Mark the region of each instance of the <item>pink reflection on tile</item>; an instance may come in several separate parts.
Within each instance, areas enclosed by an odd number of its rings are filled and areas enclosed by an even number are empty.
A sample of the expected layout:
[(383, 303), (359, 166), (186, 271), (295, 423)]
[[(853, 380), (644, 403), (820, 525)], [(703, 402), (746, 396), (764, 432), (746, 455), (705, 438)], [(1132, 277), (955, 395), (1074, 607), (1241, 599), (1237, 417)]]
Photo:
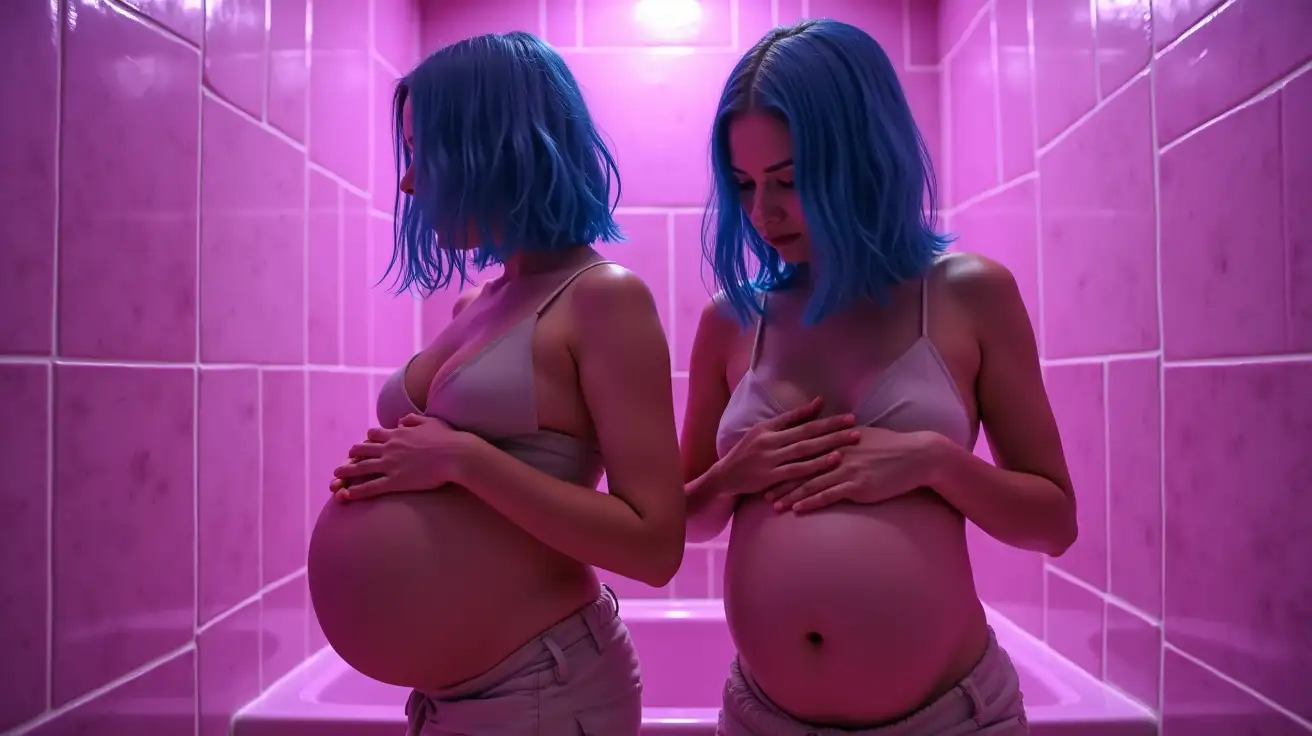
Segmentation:
[(1161, 447), (1159, 363), (1156, 358), (1111, 361), (1107, 365), (1109, 438), (1108, 448), (1110, 592), (1150, 615), (1160, 617), (1162, 612), (1161, 563), (1162, 558)]
[(1105, 620), (1103, 599), (1095, 593), (1049, 570), (1048, 578), (1046, 642), (1055, 650), (1095, 677), (1101, 677), (1103, 664), (1103, 640)]
[(1162, 632), (1160, 626), (1153, 624), (1109, 601), (1107, 605), (1106, 638), (1106, 680), (1151, 708), (1158, 708), (1161, 665)]
[(940, 21), (940, 10), (936, 3), (913, 2), (908, 4), (907, 64), (914, 66), (931, 66), (937, 64), (946, 49), (940, 48), (938, 32)]
[(1164, 696), (1162, 719), (1162, 736), (1306, 736), (1307, 729), (1185, 656), (1167, 648), (1165, 655)]
[(710, 549), (703, 547), (690, 547), (685, 550), (683, 561), (680, 568), (671, 584), (673, 598), (710, 598)]
[(267, 0), (225, 0), (221, 2), (211, 2), (205, 20), (204, 73), (206, 83), (218, 94), (257, 119), (263, 119), (265, 114), (266, 60), (266, 44)]
[(1146, 67), (1152, 52), (1152, 20), (1150, 8), (1151, 0), (1093, 0), (1096, 42), (1097, 68), (1101, 97), (1109, 95)]
[(902, 70), (907, 66), (906, 56), (904, 2), (871, 2), (867, 0), (808, 0), (807, 9), (811, 18), (833, 18), (857, 26), (875, 38), (890, 59), (895, 69)]
[(1312, 58), (1312, 36), (1305, 30), (1312, 26), (1312, 5), (1302, 0), (1237, 0), (1229, 3), (1176, 46), (1163, 53), (1156, 65), (1157, 127), (1160, 144), (1165, 145), (1190, 130), (1206, 122), (1285, 75)]
[(1044, 368), (1045, 382), (1059, 427), (1077, 503), (1079, 534), (1077, 541), (1062, 557), (1053, 560), (1052, 564), (1102, 590), (1106, 590), (1107, 544), (1105, 405), (1103, 386), (1103, 365), (1099, 363), (1049, 365)]
[(1158, 346), (1153, 161), (1150, 122), (1149, 81), (1145, 76), (1107, 102), (1103, 109), (1042, 155), (1039, 162), (1042, 223), (1045, 357), (1052, 358), (1152, 350)]
[(668, 46), (704, 46), (727, 47), (731, 46), (731, 0), (703, 0), (696, 5), (700, 12), (692, 15), (681, 12), (674, 12), (658, 3), (615, 2), (611, 0), (581, 0), (582, 19), (582, 44), (586, 46), (617, 47)]
[(54, 582), (53, 640), (54, 705), (60, 706), (191, 641), (195, 625), (194, 593), (193, 370), (189, 368), (137, 368), (59, 364), (55, 373)]
[[(420, 37), (421, 56), (425, 56), (448, 44), (473, 36), (488, 33), (502, 33), (517, 30), (539, 33), (543, 30), (539, 26), (539, 6), (544, 0), (502, 0), (493, 3), (476, 0), (452, 0), (448, 2), (419, 4), (421, 30)], [(576, 0), (545, 0), (549, 16), (568, 13), (572, 21)], [(574, 45), (574, 38), (562, 39), (553, 34), (550, 40), (553, 45)]]
[(359, 366), (369, 365), (371, 344), (369, 297), (372, 283), (369, 278), (368, 209), (364, 199), (348, 191), (342, 190), (341, 297), (343, 301), (342, 319), (343, 361), (346, 365)]
[[(623, 177), (623, 204), (630, 206), (703, 206), (709, 193), (708, 157), (707, 153), (715, 107), (723, 84), (739, 52), (705, 51), (690, 55), (655, 49), (629, 51), (563, 52), (583, 91), (598, 126), (614, 143), (612, 149)], [(659, 146), (651, 145), (652, 130), (681, 131), (678, 135), (662, 138)]]
[(30, 732), (34, 736), (141, 736), (145, 734), (191, 734), (195, 732), (196, 710), (196, 652), (185, 651), (172, 658), (86, 702)]
[(371, 98), (369, 94), (369, 4), (351, 0), (315, 0), (311, 17), (309, 95), (309, 158), (362, 190), (369, 186), (369, 119)]
[[(196, 0), (122, 0), (122, 4), (134, 9), (195, 45), (199, 46), (204, 28), (205, 6)], [(101, 4), (90, 0), (83, 0), (74, 5), (70, 3), (70, 15), (76, 14), (79, 21)]]
[[(941, 54), (947, 54), (960, 44), (970, 28), (971, 23), (980, 17), (982, 8), (987, 4), (987, 0), (940, 0), (939, 5), (938, 43)], [(983, 19), (978, 21), (980, 25), (988, 26), (987, 12)]]
[(0, 681), (6, 684), (0, 692), (0, 729), (6, 730), (39, 714), (45, 708), (45, 686), (48, 669), (46, 646), (49, 612), (46, 603), (49, 583), (47, 579), (48, 545), (47, 503), (49, 491), (47, 437), (50, 419), (48, 415), (49, 369), (41, 365), (0, 365), (0, 405), (5, 407), (5, 421), (0, 424), (0, 442), (13, 464), (0, 488), (0, 512), (5, 520), (6, 532), (0, 538), (0, 559), (5, 560), (7, 569), (0, 583), (0, 650), (7, 655), (0, 659)]
[(1037, 186), (1033, 180), (1020, 182), (977, 202), (963, 210), (958, 211), (953, 221), (957, 241), (953, 245), (954, 249), (981, 254), (999, 262), (1008, 268), (1014, 276), (1037, 335), (1039, 315), (1038, 236), (1036, 204)]
[[(1312, 203), (1312, 136), (1304, 135), (1305, 131), (1312, 130), (1312, 73), (1303, 73), (1284, 87), (1281, 93), (1282, 123), (1282, 163), (1284, 203)], [(1288, 283), (1290, 288), (1289, 345), (1292, 350), (1303, 352), (1312, 350), (1312, 217), (1308, 217), (1306, 207), (1288, 206), (1283, 213), (1289, 265)]]
[(667, 214), (621, 214), (616, 217), (628, 241), (616, 244), (598, 244), (594, 246), (604, 257), (613, 260), (631, 270), (643, 280), (652, 294), (668, 337), (671, 329), (670, 249)]
[(224, 104), (207, 97), (203, 104), (202, 202), (200, 263), (201, 286), (201, 359), (210, 362), (249, 363), (299, 363), (304, 353), (304, 155)]
[(305, 141), (307, 95), (309, 80), (307, 45), (307, 9), (309, 0), (269, 0), (270, 27), (268, 37), (268, 122), (298, 141)]
[(306, 558), (305, 516), (307, 487), (306, 478), (306, 380), (304, 370), (265, 370), (261, 374), (262, 464), (262, 510), (261, 517), (262, 583), (266, 585), (304, 566)]
[(672, 215), (674, 226), (674, 301), (671, 334), (675, 370), (688, 371), (691, 351), (701, 313), (717, 290), (710, 267), (703, 258), (701, 236), (702, 216), (681, 213)]
[[(59, 289), (60, 353), (66, 356), (120, 360), (191, 361), (195, 359), (197, 187), (199, 91), (195, 82), (199, 74), (199, 54), (111, 4), (81, 4), (65, 35), (63, 74)], [(151, 6), (164, 12), (168, 5)]]
[(997, 0), (996, 7), (999, 103), (1003, 182), (1035, 169), (1034, 108), (1033, 101), (1034, 87), (1028, 11), (1028, 0)]
[(1230, 115), (1163, 154), (1160, 162), (1162, 303), (1166, 355), (1169, 360), (1282, 352), (1287, 346), (1287, 286), (1282, 221), (1279, 97), (1274, 95)]
[(373, 161), (371, 187), (371, 205), (373, 209), (391, 214), (396, 210), (399, 178), (392, 105), (398, 77), (375, 60), (370, 66), (373, 77), (373, 99), (370, 111), (373, 138), (369, 144), (373, 152)]
[(197, 655), (199, 659), (199, 736), (227, 736), (234, 713), (260, 693), (261, 639), (264, 635), (260, 626), (260, 606), (258, 601), (252, 601), (201, 633), (197, 638)]
[(937, 188), (938, 204), (941, 210), (947, 205), (946, 175), (947, 161), (944, 154), (942, 129), (943, 103), (940, 87), (945, 75), (934, 69), (916, 69), (899, 73), (900, 81), (916, 124), (926, 144), (935, 171)]
[(1152, 22), (1155, 46), (1158, 51), (1178, 38), (1217, 7), (1225, 0), (1151, 0)]
[[(0, 117), (0, 170), (7, 174), (0, 178), (0, 270), (0, 309), (7, 317), (0, 322), (0, 353), (48, 354), (52, 347), (52, 293), (55, 263), (55, 179), (56, 109), (59, 93), (57, 72), (59, 55), (57, 5), (29, 2), (10, 5), (0, 29), (0, 46), (6, 49), (6, 63), (0, 73), (0, 86), (12, 109), (23, 112)], [(5, 720), (0, 714), (0, 729)]]
[(337, 184), (318, 171), (311, 170), (309, 174), (308, 242), (307, 247), (307, 297), (308, 311), (307, 315), (308, 361), (313, 364), (338, 364), (341, 360), (342, 341), (340, 329), (341, 279), (340, 245), (341, 235), (340, 202)]
[(1307, 626), (1307, 587), (1292, 581), (1306, 580), (1306, 560), (1312, 559), (1309, 495), (1304, 491), (1312, 466), (1305, 449), (1312, 445), (1312, 418), (1302, 397), (1312, 396), (1312, 362), (1167, 367), (1165, 384), (1166, 518), (1165, 558), (1167, 578), (1165, 612), (1167, 641), (1243, 682), (1304, 717), (1312, 717), (1305, 684), (1312, 676), (1312, 666), (1304, 654), (1312, 649), (1312, 629)]
[(1090, 0), (1045, 0), (1032, 3), (1032, 18), (1035, 56), (1034, 63), (1038, 142), (1043, 146), (1077, 120), (1082, 115), (1093, 108), (1098, 96), (1095, 79), (1094, 42)]
[(396, 71), (405, 72), (417, 63), (420, 14), (419, 4), (409, 0), (374, 0), (373, 20), (374, 26), (373, 49), (381, 57)]
[(276, 587), (265, 591), (260, 599), (260, 622), (262, 634), (262, 656), (260, 689), (264, 689), (289, 672), (307, 656), (306, 645), (306, 628), (307, 616), (311, 616), (304, 576), (296, 576)]
[(260, 518), (261, 496), (260, 478), (259, 375), (256, 369), (202, 369), (199, 381), (198, 500), (199, 620), (202, 626), (221, 613), (258, 592), (260, 585)]
[(404, 364), (420, 348), (416, 341), (416, 299), (410, 292), (399, 294), (394, 293), (396, 272), (387, 273), (392, 254), (393, 226), (390, 218), (371, 216), (369, 222), (369, 241), (368, 295), (372, 308), (373, 366), (395, 368)]

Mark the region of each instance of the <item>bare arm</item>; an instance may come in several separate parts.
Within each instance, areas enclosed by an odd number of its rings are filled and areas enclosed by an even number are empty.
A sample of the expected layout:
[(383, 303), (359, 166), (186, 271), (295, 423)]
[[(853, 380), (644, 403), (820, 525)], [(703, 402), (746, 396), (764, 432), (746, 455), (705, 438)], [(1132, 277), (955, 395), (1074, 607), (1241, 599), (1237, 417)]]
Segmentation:
[(982, 257), (963, 253), (946, 264), (949, 296), (973, 316), (981, 352), (981, 367), (977, 382), (978, 403), (996, 467), (945, 440), (937, 444), (931, 487), (989, 535), (1011, 546), (1061, 556), (1074, 542), (1078, 534), (1073, 491), (1057, 427), (1043, 383), (1035, 337), (1013, 276), (1004, 266)]
[(682, 563), (685, 506), (678, 468), (678, 447), (674, 423), (668, 347), (650, 291), (634, 274), (615, 266), (605, 266), (580, 279), (570, 295), (572, 311), (580, 326), (574, 351), (583, 395), (595, 426), (611, 493), (607, 494), (556, 479), (482, 442), (474, 444), (475, 462), (458, 482), (540, 541), (577, 560), (659, 587), (668, 583)]
[(731, 394), (725, 378), (729, 348), (740, 333), (740, 327), (723, 309), (718, 300), (711, 300), (702, 311), (691, 353), (687, 401), (680, 445), (687, 503), (687, 534), (690, 541), (699, 542), (710, 540), (721, 533), (733, 516), (738, 496), (720, 493), (715, 482), (715, 475), (708, 472), (717, 462), (716, 436), (720, 420)]

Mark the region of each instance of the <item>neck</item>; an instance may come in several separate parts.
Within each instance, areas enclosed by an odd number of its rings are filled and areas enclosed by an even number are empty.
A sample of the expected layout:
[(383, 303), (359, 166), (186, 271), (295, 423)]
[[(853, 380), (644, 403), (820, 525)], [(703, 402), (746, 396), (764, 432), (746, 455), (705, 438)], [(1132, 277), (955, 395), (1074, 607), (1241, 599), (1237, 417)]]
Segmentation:
[(580, 245), (563, 250), (546, 252), (542, 251), (529, 251), (516, 253), (508, 258), (503, 265), (503, 279), (514, 279), (561, 270), (587, 262), (597, 255), (591, 247)]

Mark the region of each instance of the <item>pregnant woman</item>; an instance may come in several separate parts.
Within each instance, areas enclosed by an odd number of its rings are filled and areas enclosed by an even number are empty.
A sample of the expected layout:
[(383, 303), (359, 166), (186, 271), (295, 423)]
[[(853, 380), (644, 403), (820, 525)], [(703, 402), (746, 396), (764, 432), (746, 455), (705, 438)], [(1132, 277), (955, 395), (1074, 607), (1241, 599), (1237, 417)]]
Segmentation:
[[(635, 735), (641, 724), (638, 662), (612, 593), (598, 584), (593, 565), (660, 587), (671, 579), (683, 557), (685, 501), (679, 476), (667, 346), (652, 295), (634, 274), (602, 259), (588, 244), (619, 239), (610, 193), (617, 174), (572, 75), (559, 55), (531, 34), (513, 33), (468, 39), (434, 53), (397, 84), (394, 103), (401, 191), (394, 259), (401, 285), (429, 293), (466, 280), (466, 265), (501, 264), (504, 275), (460, 299), (451, 324), (382, 387), (377, 403), (379, 425), (340, 468), (311, 539), (308, 571), (315, 612), (331, 645), (348, 663), (371, 678), (415, 689), (407, 705), (411, 733), (450, 736)], [(609, 495), (595, 490), (603, 469), (609, 477)]]
[[(870, 734), (905, 736), (1010, 735), (1028, 733), (1016, 672), (992, 635), (973, 584), (965, 534), (966, 518), (1003, 543), (1057, 556), (1076, 539), (1075, 505), (1060, 442), (1041, 377), (1034, 335), (1013, 278), (1004, 267), (977, 255), (942, 253), (946, 239), (935, 232), (933, 168), (890, 61), (873, 38), (851, 25), (821, 19), (773, 30), (738, 62), (721, 96), (712, 142), (715, 196), (707, 221), (707, 251), (722, 291), (704, 310), (694, 341), (683, 443), (690, 539), (711, 539), (733, 520), (725, 571), (725, 607), (739, 655), (730, 668), (720, 726), (723, 736)], [(982, 421), (998, 467), (970, 454)], [(748, 254), (760, 264), (749, 279)]]

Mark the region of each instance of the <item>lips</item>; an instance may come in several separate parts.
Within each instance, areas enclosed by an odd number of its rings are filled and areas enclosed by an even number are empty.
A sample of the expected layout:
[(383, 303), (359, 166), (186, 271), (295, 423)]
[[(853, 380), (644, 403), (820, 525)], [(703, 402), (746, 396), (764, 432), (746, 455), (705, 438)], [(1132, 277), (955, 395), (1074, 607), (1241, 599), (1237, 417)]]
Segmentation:
[(800, 236), (799, 234), (790, 234), (788, 235), (784, 235), (768, 237), (767, 240), (772, 245), (776, 247), (785, 247), (794, 244), (799, 240)]

